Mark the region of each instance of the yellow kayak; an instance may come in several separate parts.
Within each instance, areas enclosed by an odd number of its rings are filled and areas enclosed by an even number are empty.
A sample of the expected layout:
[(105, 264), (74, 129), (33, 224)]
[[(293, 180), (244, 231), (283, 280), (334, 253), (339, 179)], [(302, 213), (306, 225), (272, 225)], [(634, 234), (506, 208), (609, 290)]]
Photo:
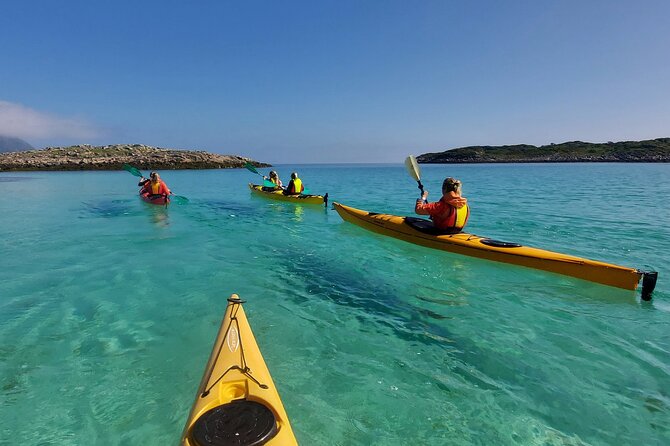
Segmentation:
[(469, 256), (557, 273), (619, 288), (635, 290), (643, 277), (642, 299), (649, 300), (656, 283), (657, 272), (645, 272), (635, 269), (554, 252), (486, 238), (462, 232), (451, 234), (438, 233), (430, 221), (418, 218), (397, 216), (364, 211), (334, 202), (333, 207), (344, 220), (374, 232), (423, 246)]
[(268, 198), (278, 200), (306, 204), (323, 204), (327, 206), (328, 198), (328, 193), (324, 196), (307, 194), (289, 195), (284, 195), (283, 190), (267, 190), (261, 185), (257, 185), (249, 183), (249, 187), (252, 193)]
[(247, 445), (298, 445), (280, 398), (254, 337), (238, 296), (234, 293), (228, 300), (228, 305), (187, 422), (182, 437), (182, 446)]

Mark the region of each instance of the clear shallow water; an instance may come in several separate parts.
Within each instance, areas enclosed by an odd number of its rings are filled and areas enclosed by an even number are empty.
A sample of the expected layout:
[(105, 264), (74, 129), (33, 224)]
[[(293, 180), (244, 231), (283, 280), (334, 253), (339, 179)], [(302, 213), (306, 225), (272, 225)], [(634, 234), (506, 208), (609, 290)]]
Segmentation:
[[(162, 172), (174, 192), (190, 197), (190, 204), (163, 209), (143, 204), (135, 195), (136, 179), (126, 172), (0, 173), (0, 443), (49, 444), (177, 444), (230, 292), (247, 299), (246, 311), (300, 442), (305, 445), (474, 444), (668, 444), (670, 440), (670, 270), (670, 164), (565, 164), (561, 165), (492, 165), (422, 166), (424, 182), (435, 200), (444, 175), (459, 176), (473, 209), (468, 232), (625, 265), (659, 270), (659, 281), (652, 303), (641, 302), (638, 294), (542, 272), (442, 253), (374, 234), (343, 222), (333, 210), (274, 202), (251, 196), (245, 184), (259, 178), (245, 170)], [(418, 191), (402, 166), (348, 166), (299, 166), (302, 178), (313, 192), (329, 192), (332, 199), (368, 210), (409, 215)], [(283, 177), (294, 167), (277, 166)]]

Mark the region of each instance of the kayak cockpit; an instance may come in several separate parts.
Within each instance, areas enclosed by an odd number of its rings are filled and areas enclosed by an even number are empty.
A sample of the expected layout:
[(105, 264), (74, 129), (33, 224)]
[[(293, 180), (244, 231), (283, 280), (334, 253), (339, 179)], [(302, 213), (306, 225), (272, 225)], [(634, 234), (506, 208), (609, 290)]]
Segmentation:
[(271, 409), (265, 405), (255, 401), (245, 400), (236, 400), (229, 403), (214, 407), (199, 417), (192, 427), (189, 438), (197, 445), (260, 445), (275, 437), (278, 431), (277, 421)]
[(462, 232), (461, 230), (457, 229), (440, 229), (435, 227), (432, 221), (425, 219), (415, 217), (411, 217), (407, 216), (409, 217), (404, 217), (404, 223), (417, 230), (423, 233), (431, 235), (451, 235)]

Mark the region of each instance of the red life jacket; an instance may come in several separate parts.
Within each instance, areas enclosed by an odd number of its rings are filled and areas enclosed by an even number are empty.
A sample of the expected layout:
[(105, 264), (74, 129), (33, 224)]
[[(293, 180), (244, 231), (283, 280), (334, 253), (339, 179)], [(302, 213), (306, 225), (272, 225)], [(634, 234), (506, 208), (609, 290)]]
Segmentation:
[(143, 191), (151, 195), (169, 195), (170, 191), (166, 184), (160, 179), (158, 183), (155, 188), (154, 185), (149, 180), (143, 187)]
[(465, 226), (469, 217), (469, 208), (467, 204), (459, 208), (447, 204), (445, 208), (445, 212), (438, 215), (430, 216), (436, 226), (443, 229), (452, 228), (460, 230)]

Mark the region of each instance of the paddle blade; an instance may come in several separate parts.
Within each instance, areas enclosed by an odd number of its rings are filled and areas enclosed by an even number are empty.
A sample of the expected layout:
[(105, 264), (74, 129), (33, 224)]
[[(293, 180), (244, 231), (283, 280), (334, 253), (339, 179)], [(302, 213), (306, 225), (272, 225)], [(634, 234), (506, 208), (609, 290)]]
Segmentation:
[(420, 172), (418, 164), (414, 156), (412, 155), (411, 155), (406, 158), (405, 163), (406, 168), (408, 172), (413, 179), (417, 181), (420, 181)]
[(256, 174), (261, 175), (253, 165), (247, 162), (248, 163), (245, 163), (244, 167), (248, 170)]
[(273, 188), (278, 186), (274, 183), (268, 180), (264, 180), (263, 182), (263, 186)]
[(137, 177), (143, 177), (143, 174), (136, 168), (128, 164), (123, 164), (123, 169), (127, 171), (133, 175)]
[(180, 205), (187, 204), (189, 201), (187, 197), (176, 195), (170, 195), (170, 197), (171, 201), (175, 203)]
[(300, 193), (303, 195), (311, 195), (311, 193), (309, 189), (305, 189)]

